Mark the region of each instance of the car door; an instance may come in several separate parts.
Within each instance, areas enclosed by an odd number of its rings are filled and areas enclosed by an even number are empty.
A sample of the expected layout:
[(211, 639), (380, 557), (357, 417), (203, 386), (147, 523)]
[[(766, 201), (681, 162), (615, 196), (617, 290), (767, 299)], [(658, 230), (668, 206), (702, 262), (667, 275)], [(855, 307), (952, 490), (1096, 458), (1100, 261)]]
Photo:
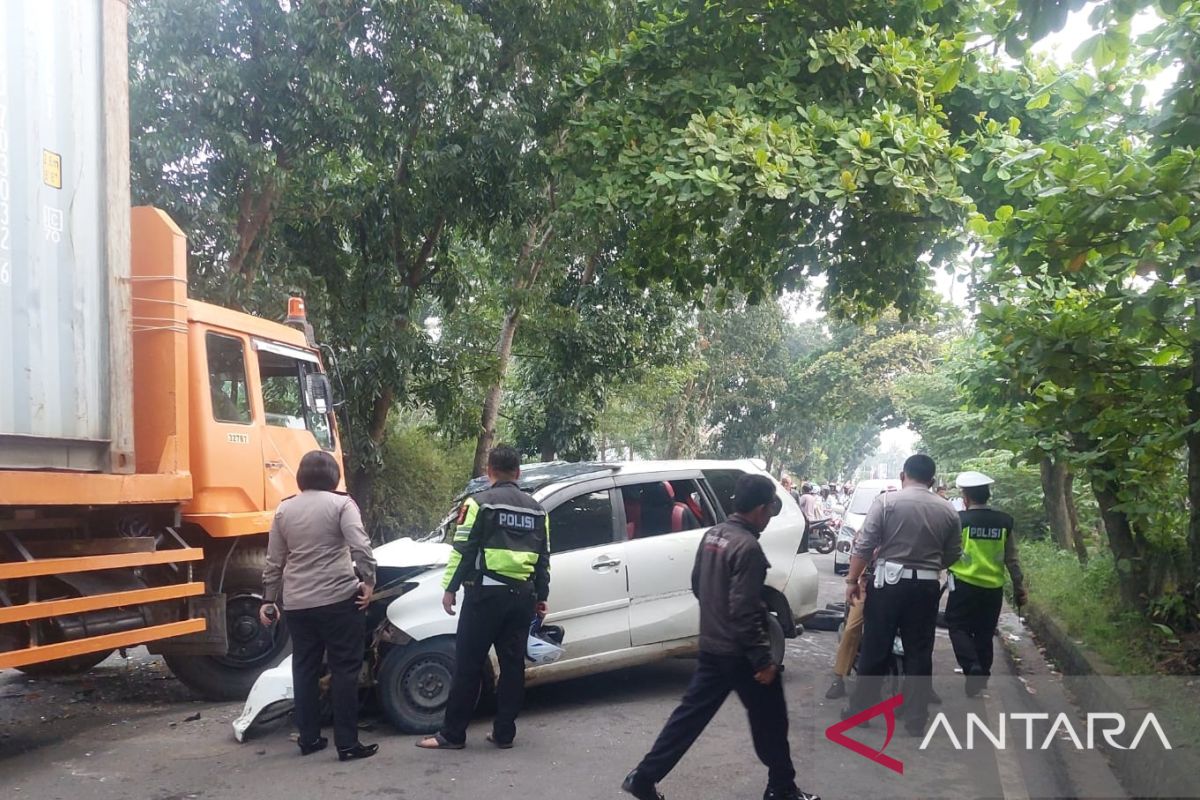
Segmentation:
[[(618, 488), (626, 519), (628, 572), (630, 601), (630, 635), (633, 646), (652, 644), (697, 636), (699, 629), (699, 607), (691, 588), (691, 574), (701, 536), (714, 522), (714, 512), (697, 480), (699, 473), (636, 476), (621, 482)], [(690, 514), (680, 530), (653, 523), (647, 513), (644, 495), (652, 490), (662, 496), (656, 485), (668, 485), (672, 504), (693, 500), (699, 512)], [(635, 513), (632, 507), (635, 502), (640, 506)]]
[(576, 659), (628, 648), (630, 644), (628, 607), (629, 599), (626, 571), (626, 546), (616, 535), (616, 516), (611, 479), (565, 488), (542, 501), (549, 513), (550, 530), (551, 574), (548, 623), (563, 626), (566, 659)]

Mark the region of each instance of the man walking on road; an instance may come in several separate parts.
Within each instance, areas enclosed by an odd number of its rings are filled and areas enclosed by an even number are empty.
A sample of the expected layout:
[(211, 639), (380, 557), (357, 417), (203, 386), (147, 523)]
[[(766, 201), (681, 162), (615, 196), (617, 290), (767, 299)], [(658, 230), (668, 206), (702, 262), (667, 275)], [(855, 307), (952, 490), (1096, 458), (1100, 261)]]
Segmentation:
[(465, 746), (466, 730), (476, 704), (488, 651), (495, 646), (500, 672), (497, 684), (497, 711), (489, 741), (503, 750), (513, 746), (516, 719), (523, 701), (525, 659), (529, 630), (535, 615), (545, 616), (549, 585), (549, 530), (547, 514), (540, 504), (516, 485), (520, 475), (520, 456), (514, 448), (500, 445), (489, 452), (487, 470), (491, 486), (463, 502), (444, 581), (443, 609), (453, 616), (458, 588), (465, 587), (463, 605), (456, 638), (455, 669), (442, 728), (436, 735), (419, 741), (416, 746), (426, 749), (461, 749)]
[(964, 673), (966, 695), (974, 697), (986, 687), (993, 660), (993, 638), (1003, 602), (1004, 571), (1006, 567), (1013, 580), (1014, 597), (1018, 605), (1025, 604), (1026, 596), (1017, 550), (1012, 515), (988, 507), (993, 479), (982, 473), (971, 471), (958, 474), (956, 484), (962, 492), (965, 508), (960, 514), (963, 555), (951, 568), (951, 589), (945, 617), (956, 658)]
[[(962, 536), (958, 518), (951, 506), (931, 491), (937, 467), (930, 457), (918, 453), (906, 460), (901, 477), (901, 491), (881, 494), (869, 510), (854, 545), (847, 582), (846, 600), (848, 609), (865, 593), (863, 637), (859, 659), (859, 676), (843, 719), (877, 704), (884, 674), (892, 655), (894, 638), (899, 632), (904, 648), (904, 712), (906, 732), (917, 737), (923, 734), (932, 692), (932, 655), (940, 593), (940, 571), (959, 559), (962, 551)], [(866, 568), (874, 560), (874, 580), (868, 586), (865, 579)]]
[(769, 565), (757, 538), (782, 507), (772, 480), (763, 475), (743, 475), (735, 485), (734, 514), (705, 534), (698, 549), (692, 575), (692, 588), (700, 603), (700, 653), (697, 668), (682, 700), (642, 762), (624, 779), (622, 789), (640, 800), (664, 800), (655, 786), (673, 769), (710, 722), (732, 690), (736, 692), (748, 713), (754, 749), (769, 771), (764, 800), (820, 800), (816, 796), (799, 790), (794, 784), (795, 772), (790, 755), (786, 701), (779, 676), (780, 666), (772, 661), (766, 625), (766, 610), (761, 594)]

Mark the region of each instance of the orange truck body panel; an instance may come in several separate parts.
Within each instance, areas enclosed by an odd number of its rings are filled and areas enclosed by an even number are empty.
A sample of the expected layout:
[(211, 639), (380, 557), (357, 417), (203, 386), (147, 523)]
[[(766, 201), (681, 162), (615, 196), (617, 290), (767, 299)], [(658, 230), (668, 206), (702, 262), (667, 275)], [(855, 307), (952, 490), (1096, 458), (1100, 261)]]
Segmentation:
[[(162, 210), (139, 206), (131, 214), (131, 265), (134, 445), (134, 474), (32, 470), (0, 470), (0, 506), (30, 510), (40, 507), (88, 509), (143, 505), (177, 507), (180, 520), (216, 540), (267, 533), (278, 502), (297, 491), (295, 473), (304, 454), (321, 446), (302, 416), (267, 412), (263, 389), (271, 371), (288, 381), (288, 365), (318, 371), (319, 353), (296, 328), (187, 298), (186, 236)], [(40, 599), (2, 609), (0, 624), (30, 623), (58, 615), (164, 602), (181, 603), (204, 592), (204, 584), (193, 581), (186, 572), (179, 583), (72, 598)], [(142, 553), (78, 555), (0, 562), (0, 581), (156, 564), (187, 564), (203, 560), (206, 552), (196, 546)], [(129, 631), (0, 651), (0, 668), (21, 666), (205, 631), (204, 619), (184, 619)], [(237, 422), (222, 421), (216, 412), (207, 345), (213, 335), (240, 352), (244, 363), (244, 397), (248, 418)], [(341, 464), (341, 447), (331, 421), (325, 446)]]

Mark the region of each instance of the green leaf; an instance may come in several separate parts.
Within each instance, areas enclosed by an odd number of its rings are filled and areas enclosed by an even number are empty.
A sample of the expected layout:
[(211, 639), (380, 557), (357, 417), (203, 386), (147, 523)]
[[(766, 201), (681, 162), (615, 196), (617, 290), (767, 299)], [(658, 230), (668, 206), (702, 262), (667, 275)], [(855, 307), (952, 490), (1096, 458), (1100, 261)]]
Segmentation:
[(944, 94), (953, 90), (958, 83), (962, 75), (963, 63), (961, 59), (957, 59), (948, 63), (941, 72), (938, 79), (933, 88), (934, 94)]
[(1048, 106), (1050, 101), (1050, 95), (1048, 91), (1044, 91), (1027, 100), (1025, 107), (1029, 110), (1034, 110), (1044, 108)]
[(995, 216), (996, 221), (1005, 222), (1012, 218), (1015, 209), (1010, 205), (1002, 205), (996, 209)]

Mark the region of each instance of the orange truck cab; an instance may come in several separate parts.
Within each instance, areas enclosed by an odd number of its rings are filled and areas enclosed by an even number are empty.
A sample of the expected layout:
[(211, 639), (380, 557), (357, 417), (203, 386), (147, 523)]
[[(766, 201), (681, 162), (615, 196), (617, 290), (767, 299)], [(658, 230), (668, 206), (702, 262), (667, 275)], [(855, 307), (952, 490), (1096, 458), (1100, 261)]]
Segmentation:
[(279, 502), (297, 491), (296, 472), (302, 455), (319, 447), (342, 461), (331, 387), (298, 297), (289, 304), (289, 320), (304, 330), (186, 298), (185, 237), (163, 211), (141, 206), (131, 214), (132, 382), (134, 445), (132, 472), (0, 469), (0, 668), (17, 667), (33, 673), (87, 669), (116, 649), (143, 643), (164, 655), (177, 677), (207, 697), (241, 699), (261, 670), (278, 662), (288, 649), (284, 626), (263, 627), (258, 619), (267, 532)]

